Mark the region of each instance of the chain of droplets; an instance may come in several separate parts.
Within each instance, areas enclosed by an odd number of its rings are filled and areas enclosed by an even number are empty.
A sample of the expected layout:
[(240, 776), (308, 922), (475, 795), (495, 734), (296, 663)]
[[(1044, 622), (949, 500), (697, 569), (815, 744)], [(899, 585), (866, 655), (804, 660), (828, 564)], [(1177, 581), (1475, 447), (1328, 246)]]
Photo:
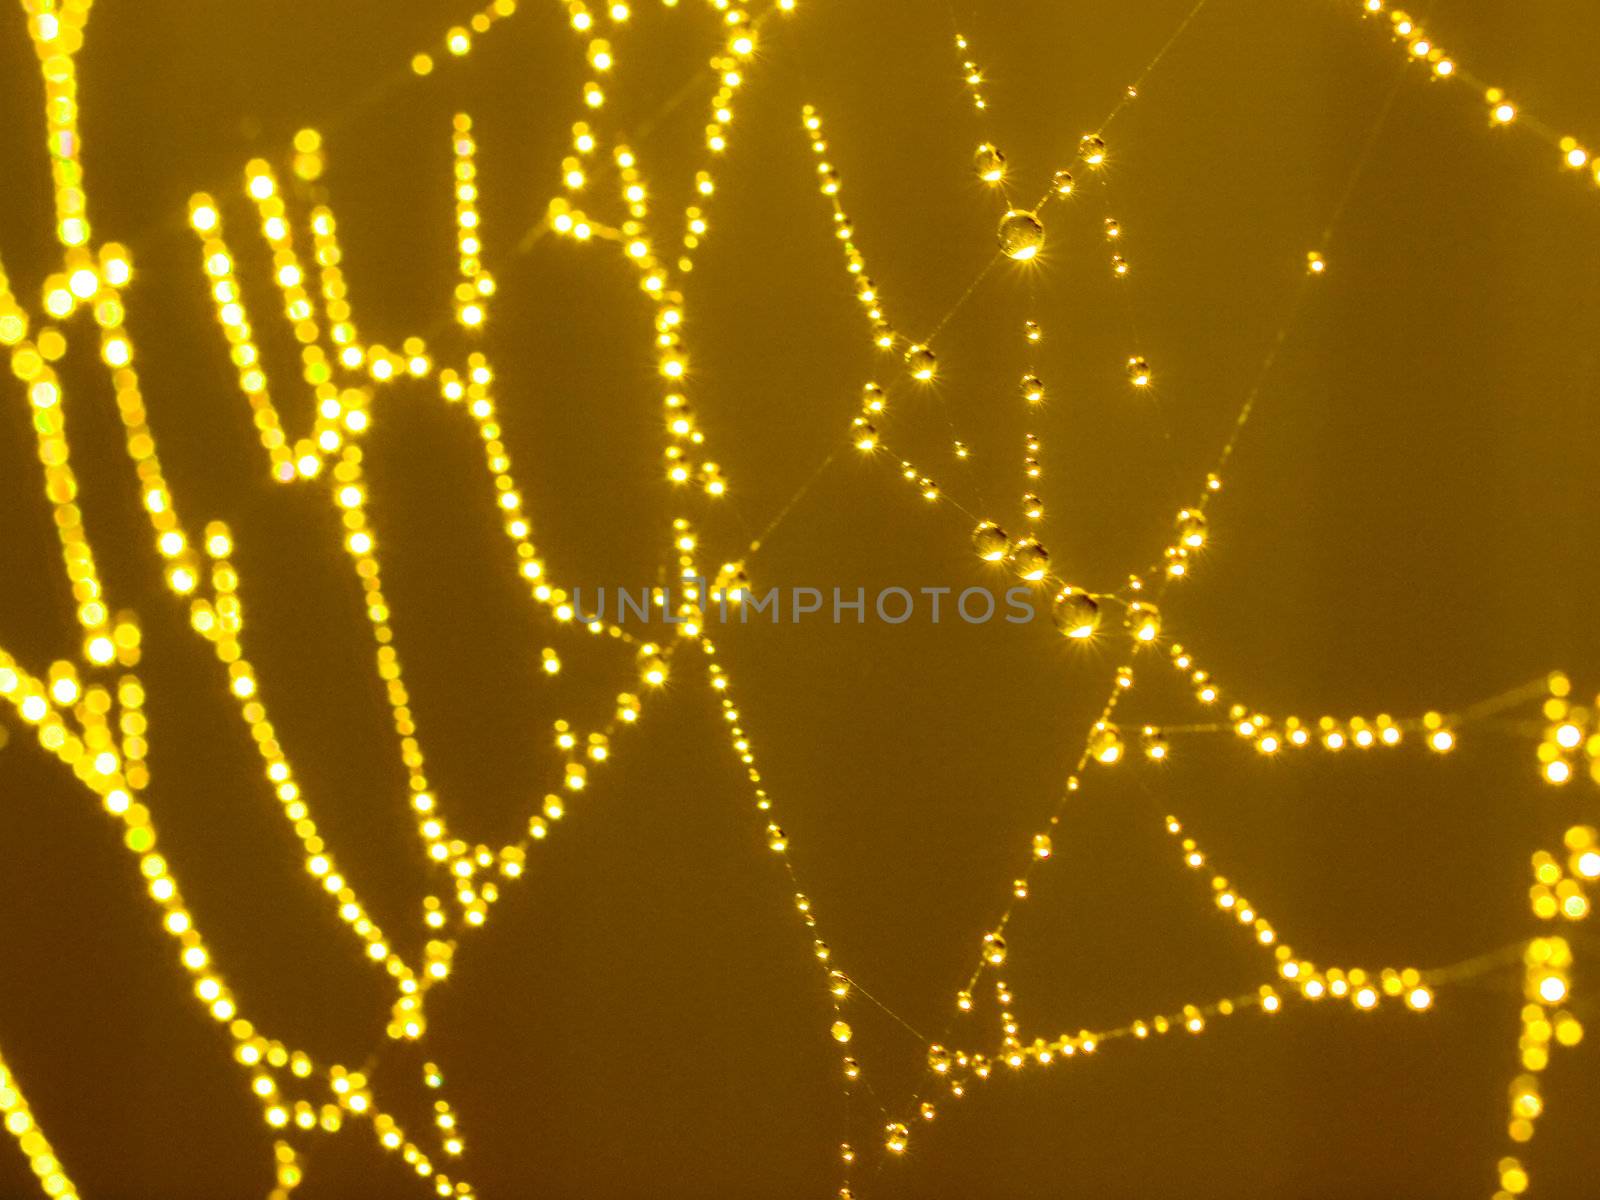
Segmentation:
[[(455, 878), (462, 926), (481, 924), (498, 891), (492, 880), (474, 886), (475, 874), (496, 866), (507, 880), (520, 875), (528, 840), (493, 851), (450, 839), (427, 785), (364, 509), (359, 438), (368, 428), (372, 398), (384, 383), (434, 373), (421, 338), (406, 339), (402, 354), (362, 343), (350, 315), (331, 210), (321, 206), (311, 215), (321, 300), (331, 326), (329, 357), (271, 167), (258, 160), (246, 170), (246, 190), (260, 214), (286, 316), (302, 346), (303, 375), (318, 403), (310, 436), (291, 440), (272, 400), (213, 201), (200, 195), (191, 203), (191, 223), (202, 237), (206, 274), (274, 479), (315, 479), (331, 461), (332, 491), (366, 600), (427, 855)], [(421, 994), (448, 975), (454, 941), (430, 940), (423, 972), (404, 961), (370, 919), (321, 840), (258, 694), (255, 672), (239, 644), (243, 621), (230, 533), (217, 521), (207, 527), (201, 555), (182, 528), (147, 425), (119, 290), (132, 277), (127, 251), (111, 243), (91, 255), (76, 124), (75, 55), (88, 13), (87, 2), (59, 10), (47, 3), (26, 7), (45, 80), (60, 240), (67, 270), (45, 281), (44, 308), (59, 321), (87, 308), (101, 329), (101, 356), (112, 372), (128, 442), (171, 591), (191, 599), (191, 626), (214, 644), (276, 792), (305, 852), (307, 870), (337, 902), (339, 914), (399, 985), (389, 1036), (413, 1040), (423, 1033)], [(196, 995), (235, 1038), (235, 1052), (272, 1128), (337, 1130), (348, 1115), (369, 1116), (384, 1148), (396, 1150), (442, 1195), (471, 1195), (469, 1184), (451, 1182), (373, 1101), (365, 1073), (317, 1067), (309, 1056), (256, 1033), (216, 971), (156, 842), (148, 808), (137, 800), (146, 785), (143, 692), (135, 675), (123, 676), (114, 702), (107, 688), (82, 683), (72, 662), (57, 662), (41, 681), (0, 652), (0, 693), (127, 826), (126, 840), (195, 981)], [(140, 633), (131, 614), (110, 621), (74, 497), (77, 491), (65, 440), (61, 387), (50, 364), (66, 352), (66, 336), (52, 325), (30, 339), (28, 317), (0, 274), (0, 343), (10, 347), (14, 373), (27, 384), (51, 499), (85, 634), (86, 666), (137, 665)], [(488, 361), (474, 353), (464, 372), (437, 372), (445, 400), (466, 404), (485, 442), (486, 460), (522, 574), (539, 600), (565, 622), (575, 615), (560, 589), (544, 584), (494, 415)], [(462, 281), (457, 290), (456, 319), (467, 330), (482, 324), (495, 284), (480, 262), (471, 122), (458, 116), (455, 130), (458, 244)], [(583, 752), (565, 722), (556, 723), (567, 791), (582, 790), (589, 763), (606, 761), (608, 733), (590, 734)], [(716, 102), (725, 109), (738, 82), (735, 62), (754, 52), (743, 8), (713, 2), (731, 28)], [(7, 1085), (6, 1099), (18, 1113), (7, 1122), (47, 1181), (59, 1177), (21, 1108), (21, 1092)], [(321, 1105), (282, 1096), (280, 1070), (300, 1079), (322, 1075), (334, 1101)], [(321, 174), (321, 138), (308, 129), (295, 138), (295, 173), (308, 182)], [(279, 1195), (291, 1191), (302, 1178), (297, 1152), (281, 1140), (276, 1149)], [(463, 1149), (454, 1112), (442, 1098), (433, 1104), (445, 1154)], [(562, 812), (562, 797), (551, 792), (530, 822), (529, 837), (539, 841)], [(641, 675), (650, 686), (664, 682), (666, 653), (640, 646)], [(637, 718), (640, 700), (625, 692), (614, 725)], [(429, 929), (447, 923), (437, 897), (428, 897), (424, 917)], [(662, 355), (662, 376), (682, 374), (670, 344)], [(621, 629), (590, 622), (590, 631), (633, 641)], [(611, 58), (589, 45), (594, 71), (608, 70)], [(583, 93), (590, 108), (604, 101), (592, 79)], [(443, 1076), (430, 1063), (423, 1082), (439, 1088)], [(651, 269), (650, 256), (629, 243), (629, 255)], [(543, 668), (554, 674), (560, 659), (546, 649)], [(619, 149), (618, 164), (627, 173), (632, 157)], [(668, 303), (657, 322), (675, 326)], [(620, 3), (609, 14), (617, 22), (628, 16)], [(665, 291), (655, 276), (644, 290)], [(711, 191), (702, 171), (698, 191)]]
[[(1455, 747), (1457, 727), (1466, 720), (1527, 700), (1529, 691), (1566, 688), (1564, 677), (1557, 675), (1487, 701), (1454, 718), (1435, 712), (1397, 722), (1382, 713), (1374, 720), (1321, 718), (1315, 743), (1310, 729), (1293, 716), (1277, 721), (1237, 703), (1229, 709), (1232, 730), (1263, 754), (1314, 743), (1335, 751), (1345, 746), (1397, 745), (1406, 732), (1424, 732), (1427, 748), (1442, 754)], [(1279, 944), (1275, 949), (1279, 975), (1309, 1000), (1347, 996), (1358, 1010), (1374, 1009), (1383, 995), (1401, 996), (1414, 1012), (1432, 1006), (1433, 992), (1417, 969), (1321, 969)], [(1163, 585), (1186, 576), (1191, 557), (1206, 544), (1206, 503), (1221, 487), (1220, 473), (1254, 404), (1252, 391), (1197, 504), (1179, 511), (1175, 536), (1162, 554)], [(1036, 258), (1045, 234), (1035, 214), (1016, 210), (1004, 190), (1005, 158), (991, 142), (982, 143), (974, 160), (979, 179), (1000, 186), (1007, 205), (998, 235), (1003, 255), (1022, 262)], [(1092, 1051), (1105, 1036), (1086, 1031), (1025, 1045), (1010, 1010), (1013, 994), (1004, 981), (996, 981), (1002, 1036), (999, 1058), (1013, 1068)], [(875, 342), (885, 350), (895, 343), (838, 198), (840, 183), (833, 167), (823, 159), (817, 167), (859, 296), (875, 326)], [(1048, 574), (1048, 557), (1035, 538), (1014, 543), (993, 521), (981, 521), (972, 536), (981, 559), (1009, 562), (1022, 578), (1041, 583)], [(1109, 765), (1122, 758), (1122, 737), (1109, 720), (1120, 693), (1133, 687), (1131, 664), (1119, 670), (1112, 694), (1067, 785), (1070, 794), (1089, 758)], [(948, 1050), (935, 1042), (928, 1049), (928, 1070), (948, 1078), (953, 1096), (963, 1096), (968, 1074), (987, 1079), (992, 1061), (981, 1053)], [(1099, 613), (1093, 595), (1064, 585), (1054, 606), (1062, 632), (1077, 639), (1094, 635)], [(1566, 755), (1555, 752), (1575, 744), (1577, 725), (1547, 726), (1540, 753), (1548, 782), (1564, 783), (1573, 773)], [(851, 435), (857, 448), (871, 454), (883, 445), (873, 420), (881, 420), (887, 396), (877, 384), (869, 384)], [(995, 930), (986, 935), (977, 970), (956, 998), (959, 1011), (972, 1010), (972, 989), (985, 965), (999, 967), (1006, 959), (1004, 932), (1012, 909), (1008, 907)], [(1128, 626), (1135, 644), (1153, 645), (1160, 636), (1160, 613), (1153, 600), (1128, 599)], [(1270, 929), (1219, 875), (1212, 882), (1217, 905), (1254, 926), (1263, 945), (1274, 940)], [(1181, 647), (1173, 647), (1169, 658), (1178, 670), (1188, 672), (1202, 704), (1214, 704), (1221, 693)], [(905, 350), (909, 375), (920, 382), (932, 381), (938, 365), (929, 338)], [(1564, 900), (1548, 895), (1544, 903), (1574, 920), (1588, 914), (1576, 864)], [(1225, 999), (1208, 1008), (1186, 1005), (1181, 1023), (1199, 1033), (1208, 1011), (1228, 1015), (1241, 1005)], [(886, 1126), (885, 1147), (893, 1155), (909, 1146), (909, 1121), (893, 1120)], [(1092, 168), (1105, 163), (1105, 143), (1098, 134), (1087, 134), (1080, 143), (1080, 157)], [(903, 461), (901, 473), (931, 502), (942, 498), (938, 487), (911, 464)], [(1169, 753), (1165, 734), (1147, 725), (1142, 738), (1147, 757), (1158, 761)], [(961, 65), (976, 109), (985, 110), (980, 71), (970, 59)], [(818, 114), (808, 105), (802, 115), (818, 158), (826, 151)], [(1282, 1003), (1272, 984), (1264, 984), (1250, 1003), (1270, 1014)], [(1030, 362), (1021, 387), (1026, 401), (1037, 403), (1045, 391)], [(1127, 363), (1131, 382), (1140, 388), (1151, 382), (1148, 362), (1135, 355)], [(1164, 1032), (1174, 1023), (1163, 1016), (1152, 1023), (1139, 1021), (1112, 1034)], [(1035, 834), (1029, 867), (1052, 856), (1051, 834)], [(1306, 255), (1307, 278), (1322, 276), (1327, 264), (1320, 247)], [(1137, 598), (1145, 589), (1151, 571), (1130, 577), (1126, 594)], [(1185, 862), (1198, 868), (1205, 859), (1191, 839), (1184, 839)], [(1036, 476), (1038, 442), (1029, 434), (1025, 472)], [(1063, 170), (1054, 179), (1055, 194), (1070, 195), (1072, 176)], [(1025, 517), (1042, 516), (1042, 502), (1029, 493), (1024, 500)], [(1126, 259), (1112, 252), (1111, 271), (1119, 280), (1129, 274)], [(1107, 215), (1104, 235), (1114, 245), (1121, 236), (1120, 223)], [(915, 1111), (926, 1120), (934, 1119), (935, 1106), (914, 1096)], [(1027, 898), (1027, 872), (1013, 884), (1013, 900)], [(1582, 1028), (1565, 1012), (1560, 1026), (1574, 1039)], [(1030, 348), (1043, 334), (1031, 318), (1024, 329)], [(1600, 858), (1577, 856), (1588, 868), (1600, 868)], [(1584, 826), (1568, 832), (1587, 848)], [(965, 460), (970, 450), (957, 441), (955, 455)], [(1169, 816), (1168, 830), (1177, 836), (1181, 825)], [(1537, 1103), (1524, 1097), (1514, 1115)], [(957, 33), (957, 49), (966, 52), (970, 44)], [(1600, 762), (1592, 755), (1591, 771), (1600, 779)]]

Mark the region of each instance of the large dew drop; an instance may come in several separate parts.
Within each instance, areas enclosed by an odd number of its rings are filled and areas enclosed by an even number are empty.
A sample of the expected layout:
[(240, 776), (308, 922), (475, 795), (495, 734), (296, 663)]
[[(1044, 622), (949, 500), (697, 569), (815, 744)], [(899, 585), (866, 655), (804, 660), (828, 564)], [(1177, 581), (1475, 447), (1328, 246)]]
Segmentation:
[(1044, 243), (1044, 227), (1034, 213), (1027, 210), (1014, 209), (1007, 212), (1000, 223), (998, 231), (998, 240), (1003, 253), (1013, 260), (1024, 261), (1034, 258), (1038, 254)]

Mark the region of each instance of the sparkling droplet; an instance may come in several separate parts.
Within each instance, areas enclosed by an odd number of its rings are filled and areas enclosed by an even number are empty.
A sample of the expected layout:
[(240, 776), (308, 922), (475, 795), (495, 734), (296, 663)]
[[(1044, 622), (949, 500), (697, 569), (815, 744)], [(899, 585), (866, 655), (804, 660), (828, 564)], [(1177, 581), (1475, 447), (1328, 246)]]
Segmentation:
[(1002, 965), (1006, 961), (1007, 949), (1004, 937), (996, 931), (985, 935), (984, 939), (983, 956), (986, 962), (994, 966)]
[(1161, 628), (1160, 610), (1152, 603), (1141, 601), (1134, 601), (1128, 605), (1126, 623), (1131, 635), (1135, 641), (1145, 644), (1153, 643), (1159, 636)]
[(978, 147), (974, 157), (974, 164), (979, 178), (987, 183), (999, 183), (1005, 176), (1005, 157), (996, 147), (989, 143), (983, 143)]
[(1178, 514), (1177, 528), (1180, 544), (1190, 549), (1198, 549), (1205, 545), (1207, 526), (1206, 518), (1198, 510), (1184, 509)]
[(1121, 759), (1124, 747), (1120, 732), (1115, 725), (1107, 723), (1099, 723), (1090, 737), (1089, 749), (1092, 758), (1104, 765), (1113, 765)]
[(1052, 181), (1052, 187), (1056, 195), (1063, 197), (1069, 196), (1074, 191), (1074, 180), (1069, 170), (1062, 169), (1055, 172)]
[(1102, 138), (1093, 134), (1086, 134), (1080, 139), (1079, 148), (1079, 158), (1091, 167), (1098, 167), (1104, 162), (1106, 155), (1106, 145)]
[(1030, 343), (1038, 343), (1042, 338), (1042, 330), (1039, 324), (1033, 320), (1026, 320), (1024, 328), (1025, 338)]
[(852, 438), (857, 448), (864, 451), (870, 451), (876, 448), (878, 444), (878, 437), (876, 428), (863, 417), (855, 417), (852, 424)]
[(1166, 739), (1159, 729), (1152, 727), (1148, 727), (1143, 731), (1141, 741), (1144, 754), (1150, 761), (1161, 761), (1167, 758), (1169, 753), (1169, 746)]
[(854, 1057), (846, 1056), (843, 1061), (844, 1074), (847, 1079), (853, 1080), (859, 1077), (860, 1073), (860, 1068), (859, 1063)]
[(939, 1074), (945, 1074), (949, 1072), (952, 1059), (949, 1051), (941, 1045), (936, 1044), (929, 1047), (928, 1062), (930, 1069)]
[(775, 824), (769, 824), (767, 831), (769, 849), (777, 853), (782, 853), (786, 851), (787, 845), (786, 835), (781, 827)]
[(1118, 277), (1123, 277), (1128, 274), (1129, 268), (1127, 261), (1121, 255), (1113, 254), (1111, 258), (1111, 262), (1113, 273)]
[(668, 672), (665, 660), (655, 653), (653, 646), (648, 653), (640, 655), (640, 668), (642, 677), (645, 682), (653, 686), (658, 686), (665, 682)]
[(927, 1121), (933, 1120), (936, 1115), (936, 1107), (931, 1101), (923, 1101), (919, 1107), (919, 1113), (922, 1118)]
[(833, 1023), (830, 1031), (834, 1040), (842, 1044), (850, 1041), (853, 1035), (853, 1031), (848, 1023), (841, 1020)]
[(1041, 497), (1036, 494), (1030, 493), (1023, 497), (1024, 515), (1031, 520), (1038, 520), (1042, 518), (1044, 510), (1044, 505)]
[(928, 381), (934, 378), (937, 370), (937, 360), (933, 351), (923, 344), (914, 344), (906, 351), (905, 361), (912, 378), (921, 381)]
[(1049, 555), (1044, 546), (1035, 539), (1028, 538), (1018, 541), (1011, 551), (1011, 563), (1013, 568), (1022, 579), (1031, 582), (1043, 581), (1049, 570)]
[(1037, 376), (1029, 374), (1022, 377), (1020, 384), (1020, 389), (1025, 400), (1031, 403), (1038, 403), (1042, 401), (1045, 393), (1043, 383)]
[(977, 526), (972, 536), (974, 546), (980, 558), (988, 562), (1000, 562), (1009, 550), (1009, 539), (1003, 529), (993, 522), (985, 521)]
[(1044, 228), (1035, 214), (1027, 210), (1014, 209), (1008, 211), (1002, 219), (998, 231), (998, 241), (1003, 252), (1013, 260), (1024, 261), (1031, 259), (1039, 253), (1044, 241)]
[(863, 386), (863, 396), (862, 400), (864, 409), (871, 413), (881, 413), (884, 409), (886, 399), (884, 389), (876, 383), (869, 383)]
[(886, 1127), (886, 1147), (891, 1153), (899, 1154), (904, 1152), (906, 1148), (909, 1134), (905, 1124), (898, 1122), (891, 1122)]
[(1041, 860), (1050, 858), (1054, 848), (1050, 835), (1042, 833), (1034, 836), (1032, 844), (1034, 857)]
[(1104, 222), (1104, 227), (1105, 235), (1108, 240), (1114, 240), (1120, 238), (1121, 230), (1119, 222), (1114, 218), (1107, 217)]
[(1138, 387), (1143, 387), (1149, 384), (1151, 376), (1150, 367), (1146, 359), (1141, 356), (1133, 356), (1127, 360), (1127, 372), (1131, 382)]
[(736, 563), (725, 564), (719, 572), (715, 585), (718, 591), (728, 596), (730, 600), (736, 602), (750, 591), (750, 579), (748, 573), (742, 564)]
[(1053, 605), (1053, 617), (1057, 626), (1065, 636), (1079, 640), (1087, 639), (1095, 632), (1100, 620), (1100, 609), (1096, 600), (1086, 592), (1067, 587), (1056, 598)]

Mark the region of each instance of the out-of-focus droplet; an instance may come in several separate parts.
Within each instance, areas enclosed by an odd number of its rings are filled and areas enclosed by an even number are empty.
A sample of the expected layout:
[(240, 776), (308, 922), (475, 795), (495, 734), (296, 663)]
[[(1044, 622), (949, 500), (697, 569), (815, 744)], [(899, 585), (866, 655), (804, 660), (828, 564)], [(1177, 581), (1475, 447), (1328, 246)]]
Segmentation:
[(1196, 510), (1184, 509), (1177, 516), (1177, 530), (1180, 543), (1185, 547), (1191, 549), (1199, 549), (1205, 544), (1207, 529), (1207, 524), (1205, 516)]
[(1161, 622), (1159, 609), (1152, 603), (1141, 601), (1135, 601), (1128, 604), (1126, 623), (1131, 635), (1135, 641), (1144, 644), (1152, 643), (1160, 636)]
[(1031, 343), (1037, 343), (1042, 340), (1042, 329), (1036, 320), (1026, 320), (1024, 327), (1025, 339)]
[(1121, 759), (1124, 748), (1120, 732), (1115, 725), (1103, 722), (1097, 725), (1090, 738), (1089, 748), (1091, 757), (1096, 761), (1104, 765), (1113, 765)]
[(986, 962), (994, 966), (1004, 965), (1007, 955), (1007, 948), (1004, 936), (997, 932), (992, 932), (984, 936), (983, 955)]
[(842, 1044), (849, 1042), (853, 1035), (852, 1027), (846, 1022), (840, 1020), (833, 1023), (830, 1031), (834, 1040)]
[(1040, 860), (1050, 858), (1053, 851), (1053, 844), (1050, 835), (1042, 833), (1034, 836), (1032, 844), (1034, 857)]

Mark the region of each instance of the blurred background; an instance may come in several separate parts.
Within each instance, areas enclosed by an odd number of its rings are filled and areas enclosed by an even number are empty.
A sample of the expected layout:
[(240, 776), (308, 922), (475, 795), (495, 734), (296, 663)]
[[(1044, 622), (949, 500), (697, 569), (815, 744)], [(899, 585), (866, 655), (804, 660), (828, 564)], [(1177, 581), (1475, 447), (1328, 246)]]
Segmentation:
[[(798, 114), (819, 106), (860, 246), (897, 327), (915, 337), (938, 323), (994, 254), (997, 201), (971, 170), (980, 140), (1004, 150), (1018, 194), (1040, 194), (1190, 11), (1190, 0), (1130, 4), (810, 3), (766, 29), (718, 174), (710, 237), (685, 288), (690, 395), (731, 492), (715, 510), (674, 497), (664, 480), (650, 310), (614, 246), (522, 237), (542, 219), (581, 108), (582, 56), (560, 6), (527, 4), (461, 61), (411, 81), (406, 62), (475, 10), (461, 4), (99, 4), (79, 60), (91, 215), (99, 236), (128, 243), (138, 272), (127, 299), (153, 426), (186, 519), (230, 521), (262, 690), (318, 819), (369, 909), (413, 952), (425, 874), (337, 518), (318, 489), (271, 484), (207, 296), (185, 204), (200, 189), (219, 195), (289, 423), (309, 417), (240, 182), (252, 156), (284, 167), (297, 128), (322, 130), (330, 166), (319, 186), (339, 219), (357, 322), (388, 346), (448, 320), (454, 264), (450, 115), (470, 112), (478, 140), (486, 260), (501, 288), (483, 337), (536, 542), (559, 578), (591, 586), (654, 583), (676, 513), (703, 521), (709, 563), (733, 557), (843, 447), (749, 563), (754, 586), (1000, 586), (953, 507), (929, 507), (885, 459), (859, 456), (844, 441), (864, 381), (901, 375), (867, 340)], [(1287, 335), (1216, 500), (1204, 559), (1164, 606), (1167, 632), (1250, 705), (1302, 717), (1451, 710), (1562, 667), (1585, 698), (1599, 688), (1600, 193), (1536, 139), (1493, 130), (1467, 84), (1431, 85), (1352, 0), (1211, 0), (1111, 125), (1105, 178), (1048, 207), (1040, 262), (991, 271), (939, 337), (939, 380), (902, 398), (885, 433), (967, 508), (1019, 528), (1023, 433), (1043, 439), (1044, 541), (1066, 579), (1107, 590), (1160, 555), (1177, 508), (1193, 502), (1276, 338)], [(898, 1115), (923, 1072), (923, 1045), (871, 1004), (849, 1001), (854, 1044), (875, 1092), (847, 1117), (811, 952), (709, 693), (686, 663), (430, 998), (426, 1055), (441, 1065), (469, 1147), (460, 1172), (487, 1197), (832, 1196), (841, 1138), (863, 1146), (862, 1196), (1464, 1197), (1492, 1192), (1517, 1056), (1521, 981), (1511, 969), (1441, 993), (1431, 1014), (1298, 1005), (980, 1085), (879, 1172), (880, 1103)], [(1530, 937), (1528, 857), (1597, 809), (1591, 784), (1543, 788), (1529, 743), (1468, 734), (1457, 752), (1261, 758), (1236, 738), (1175, 739), (1171, 761), (1092, 772), (1009, 934), (1015, 1009), (1027, 1036), (1104, 1027), (1255, 989), (1265, 963), (1180, 860), (1160, 821), (1173, 812), (1296, 950), (1321, 962), (1429, 968)], [(904, 625), (750, 624), (718, 639), (767, 783), (837, 962), (916, 1030), (938, 1032), (1108, 689), (1117, 647), (1068, 644), (1049, 626), (916, 621)], [(271, 1138), (219, 1032), (193, 1001), (113, 826), (60, 766), (19, 736), (0, 750), (0, 1047), (86, 1197), (260, 1197), (270, 1188)], [(189, 901), (231, 983), (260, 1025), (326, 1060), (355, 1064), (381, 1039), (389, 993), (308, 879), (208, 651), (162, 584), (107, 388), (81, 336), (65, 370), (73, 449), (112, 606), (137, 608), (145, 633), (154, 816)], [(637, 677), (625, 648), (557, 630), (529, 609), (493, 514), (475, 430), (420, 383), (387, 391), (368, 442), (373, 515), (431, 776), (468, 839), (514, 839), (552, 774), (551, 722), (596, 728)], [(716, 13), (643, 1), (623, 34), (607, 121), (632, 130), (662, 238), (675, 233), (700, 159)], [(1579, 0), (1500, 6), (1440, 0), (1421, 15), (1451, 54), (1565, 132), (1600, 139), (1600, 11)], [(38, 670), (76, 642), (20, 389), (0, 409), (0, 644)], [(54, 267), (37, 71), (20, 13), (0, 20), (0, 253), (25, 299)], [(1546, 1072), (1546, 1117), (1524, 1155), (1541, 1196), (1597, 1196), (1595, 1037)], [(362, 1128), (308, 1143), (306, 1198), (422, 1194)], [(1193, 699), (1154, 663), (1123, 724), (1196, 721)], [(1021, 412), (1022, 319), (1040, 320), (1047, 408)], [(425, 1123), (408, 1056), (377, 1087), (409, 1125)], [(1594, 936), (1575, 926), (1577, 1013), (1594, 1024)], [(988, 78), (981, 124), (962, 85), (953, 16)], [(1290, 324), (1307, 254), (1337, 212), (1326, 272)], [(34, 1194), (25, 1162), (0, 1147), (0, 1197)], [(1104, 217), (1120, 220), (1127, 279), (1109, 271)], [(950, 1040), (992, 1049), (992, 1012)], [(1128, 387), (1125, 359), (1150, 360), (1153, 386)], [(464, 358), (465, 337), (434, 341), (441, 362)]]

